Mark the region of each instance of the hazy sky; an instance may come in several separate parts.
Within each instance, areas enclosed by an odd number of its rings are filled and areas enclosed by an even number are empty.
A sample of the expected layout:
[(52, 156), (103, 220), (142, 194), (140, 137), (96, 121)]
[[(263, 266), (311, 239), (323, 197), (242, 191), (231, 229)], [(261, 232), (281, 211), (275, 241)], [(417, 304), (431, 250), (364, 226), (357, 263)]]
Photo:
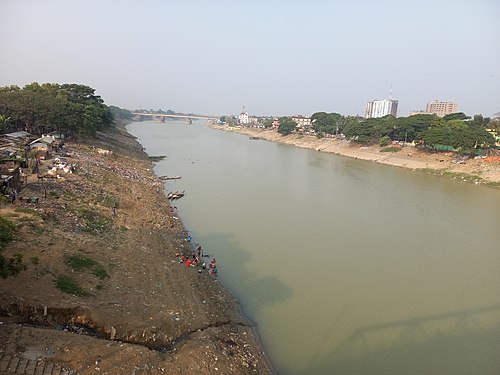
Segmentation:
[(30, 82), (79, 83), (93, 87), (106, 103), (126, 108), (166, 109), (216, 115), (240, 113), (243, 105), (250, 114), (261, 115), (311, 114), (317, 111), (363, 114), (365, 101), (388, 98), (392, 85), (394, 98), (399, 100), (399, 114), (406, 116), (410, 110), (424, 110), (427, 102), (437, 99), (458, 102), (460, 110), (468, 114), (481, 113), (488, 116), (500, 111), (500, 0), (410, 0), (406, 1), (366, 0), (322, 1), (318, 0), (288, 1), (259, 0), (247, 1), (191, 0), (163, 1), (89, 0), (82, 1), (54, 0), (0, 0), (0, 86), (15, 84), (21, 87)]

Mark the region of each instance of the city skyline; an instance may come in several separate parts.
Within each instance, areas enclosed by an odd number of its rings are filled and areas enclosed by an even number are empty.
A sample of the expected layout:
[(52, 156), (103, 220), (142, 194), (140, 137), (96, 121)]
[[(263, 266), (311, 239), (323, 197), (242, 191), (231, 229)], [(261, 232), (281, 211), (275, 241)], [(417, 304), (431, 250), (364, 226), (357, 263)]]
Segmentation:
[[(500, 46), (496, 41), (500, 39), (500, 3), (493, 0), (432, 2), (428, 0), (401, 3), (387, 0), (372, 3), (359, 0), (351, 3), (314, 1), (309, 2), (289, 1), (238, 3), (227, 1), (201, 2), (146, 1), (139, 3), (128, 1), (99, 2), (95, 0), (70, 4), (61, 0), (50, 0), (45, 2), (4, 0), (0, 5), (0, 44), (7, 53), (0, 63), (0, 86), (17, 85), (21, 87), (31, 82), (78, 83), (93, 87), (107, 104), (129, 109), (151, 108), (216, 115), (237, 114), (243, 103), (253, 115), (275, 115), (310, 114), (320, 111), (362, 116), (366, 102), (390, 96), (391, 86), (399, 104), (398, 114), (403, 117), (411, 111), (425, 108), (427, 102), (437, 99), (459, 103), (461, 111), (469, 115), (480, 113), (488, 117), (500, 111)], [(392, 43), (382, 49), (380, 42), (389, 37)]]

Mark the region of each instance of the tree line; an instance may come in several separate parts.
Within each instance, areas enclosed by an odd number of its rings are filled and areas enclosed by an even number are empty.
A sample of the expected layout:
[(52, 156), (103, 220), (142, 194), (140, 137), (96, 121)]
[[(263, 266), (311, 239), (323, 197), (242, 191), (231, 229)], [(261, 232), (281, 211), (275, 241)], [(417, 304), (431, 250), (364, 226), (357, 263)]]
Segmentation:
[[(317, 137), (321, 138), (327, 134), (332, 135), (343, 135), (348, 139), (356, 142), (368, 144), (385, 144), (391, 141), (414, 142), (430, 149), (439, 149), (445, 147), (464, 153), (472, 154), (480, 150), (495, 147), (495, 137), (491, 134), (492, 130), (500, 134), (500, 114), (494, 119), (477, 115), (470, 117), (462, 113), (450, 114), (441, 118), (433, 114), (421, 114), (405, 117), (397, 117), (390, 115), (380, 118), (361, 119), (356, 117), (346, 116), (336, 113), (317, 112), (311, 116), (312, 126)], [(294, 132), (296, 125), (290, 118), (281, 118), (278, 132), (284, 135)]]
[(41, 84), (34, 82), (23, 87), (13, 86), (0, 87), (0, 133), (5, 133), (23, 130), (33, 134), (40, 135), (44, 133), (58, 132), (71, 136), (93, 136), (95, 132), (109, 128), (114, 121), (113, 111), (119, 116), (127, 116), (127, 113), (117, 107), (111, 108), (105, 105), (101, 97), (95, 94), (95, 89), (81, 84), (67, 84), (45, 83)]

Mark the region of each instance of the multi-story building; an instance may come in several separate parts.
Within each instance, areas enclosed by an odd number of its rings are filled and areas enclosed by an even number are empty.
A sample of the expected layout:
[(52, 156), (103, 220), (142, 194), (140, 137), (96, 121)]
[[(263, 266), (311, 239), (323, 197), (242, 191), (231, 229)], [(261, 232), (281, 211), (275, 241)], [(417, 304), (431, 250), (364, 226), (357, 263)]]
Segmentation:
[(296, 125), (300, 128), (307, 128), (311, 126), (312, 122), (310, 117), (301, 115), (294, 115), (296, 116), (292, 116), (292, 120), (298, 124)]
[(383, 117), (389, 115), (397, 116), (398, 100), (389, 100), (385, 99), (383, 100), (376, 100), (367, 102), (365, 109), (365, 118), (376, 118)]
[(436, 100), (435, 101), (427, 104), (426, 109), (426, 113), (435, 114), (440, 117), (444, 117), (445, 115), (458, 112), (458, 106), (456, 103), (452, 102), (443, 102)]
[(250, 123), (250, 121), (248, 113), (244, 111), (240, 113), (238, 117), (238, 122), (239, 124), (243, 124), (245, 125)]

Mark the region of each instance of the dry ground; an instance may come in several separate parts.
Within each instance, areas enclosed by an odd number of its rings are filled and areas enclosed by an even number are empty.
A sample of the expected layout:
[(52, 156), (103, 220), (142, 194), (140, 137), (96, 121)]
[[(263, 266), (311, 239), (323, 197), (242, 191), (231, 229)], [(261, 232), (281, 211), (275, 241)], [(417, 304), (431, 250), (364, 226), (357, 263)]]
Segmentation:
[[(412, 146), (408, 146), (395, 153), (381, 152), (380, 146), (360, 146), (345, 140), (338, 140), (330, 138), (319, 139), (314, 136), (293, 134), (285, 137), (273, 130), (240, 127), (232, 128), (214, 125), (212, 127), (217, 129), (236, 132), (274, 142), (292, 145), (299, 147), (337, 154), (354, 158), (400, 167), (417, 170), (421, 169), (431, 173), (469, 181), (477, 183), (488, 183), (494, 186), (500, 185), (500, 161), (489, 162), (484, 159), (470, 159), (464, 160), (453, 153), (431, 153), (423, 152)], [(462, 174), (471, 175), (468, 177)]]
[[(153, 174), (152, 165), (133, 138), (122, 131), (111, 135), (102, 135), (94, 144), (68, 145), (70, 156), (68, 161), (77, 165), (77, 174), (66, 174), (60, 179), (39, 180), (32, 174), (20, 195), (26, 197), (39, 196), (39, 203), (18, 202), (0, 205), (0, 215), (14, 222), (17, 228), (16, 239), (5, 251), (5, 256), (21, 253), (28, 268), (17, 276), (0, 280), (0, 354), (54, 362), (73, 373), (92, 374), (214, 374), (263, 374), (272, 372), (256, 338), (251, 323), (240, 314), (237, 302), (221, 288), (214, 277), (177, 263), (176, 252), (189, 251), (182, 224), (176, 219), (163, 193), (161, 181)], [(92, 264), (78, 270), (68, 261), (75, 258), (91, 260)], [(57, 280), (67, 282), (68, 278), (75, 282), (65, 294), (56, 284)], [(113, 154), (106, 156), (100, 155), (94, 146), (113, 150)], [(117, 201), (116, 218), (112, 218), (112, 208)], [(50, 161), (45, 161), (43, 168), (49, 166)]]

